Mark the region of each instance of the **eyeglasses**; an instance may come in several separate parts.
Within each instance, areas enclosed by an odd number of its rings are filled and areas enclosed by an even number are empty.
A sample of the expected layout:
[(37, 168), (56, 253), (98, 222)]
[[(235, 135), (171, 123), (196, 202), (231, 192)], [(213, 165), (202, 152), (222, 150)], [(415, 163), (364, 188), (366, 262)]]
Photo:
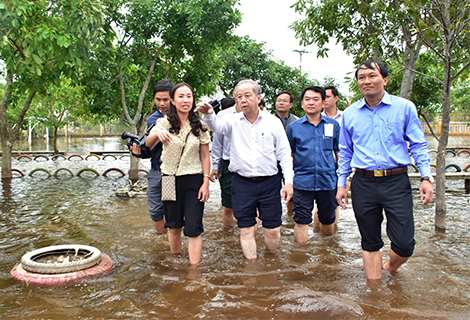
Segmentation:
[(290, 103), (290, 101), (288, 100), (277, 99), (276, 102), (281, 103), (281, 102), (286, 103)]

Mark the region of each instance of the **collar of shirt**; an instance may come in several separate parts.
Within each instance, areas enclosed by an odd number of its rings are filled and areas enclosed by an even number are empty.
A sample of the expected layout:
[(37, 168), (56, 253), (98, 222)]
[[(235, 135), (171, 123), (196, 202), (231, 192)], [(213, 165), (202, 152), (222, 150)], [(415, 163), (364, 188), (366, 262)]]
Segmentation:
[[(253, 125), (261, 119), (265, 118), (268, 115), (265, 113), (261, 112), (259, 109), (258, 116), (253, 124)], [(248, 122), (249, 122), (246, 118), (243, 112), (238, 112), (237, 114), (239, 118), (239, 120), (244, 120)]]
[[(380, 103), (375, 107), (381, 107), (382, 105), (386, 105), (390, 106), (392, 103), (390, 95), (389, 96), (388, 92), (384, 91), (384, 95), (381, 100)], [(360, 105), (359, 103), (358, 108), (362, 108), (366, 107), (370, 109), (372, 109), (367, 103), (365, 97), (363, 97), (360, 101)]]
[[(343, 111), (342, 111), (337, 108), (336, 109), (336, 114), (333, 118), (332, 116), (332, 119), (336, 119), (335, 120), (343, 115)], [(325, 111), (324, 110), (321, 114), (325, 116), (327, 116)]]
[[(313, 123), (311, 123), (308, 119), (306, 115), (301, 118), (302, 123), (308, 122), (313, 125)], [(320, 121), (316, 126), (317, 126), (322, 122), (326, 122), (325, 115), (321, 114)]]
[(276, 115), (277, 117), (285, 122), (289, 119), (291, 115), (289, 111), (287, 115), (285, 118), (281, 117), (277, 111), (275, 113), (275, 117)]

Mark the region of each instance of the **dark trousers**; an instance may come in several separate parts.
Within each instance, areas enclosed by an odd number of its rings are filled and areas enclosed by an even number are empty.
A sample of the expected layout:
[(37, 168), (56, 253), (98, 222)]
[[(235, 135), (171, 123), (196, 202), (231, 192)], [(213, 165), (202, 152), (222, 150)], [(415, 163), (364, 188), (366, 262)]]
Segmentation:
[(366, 251), (372, 252), (380, 250), (383, 246), (383, 242), (381, 232), (381, 225), (383, 221), (383, 210), (387, 218), (386, 231), (391, 243), (391, 249), (401, 257), (410, 257), (413, 253), (415, 244), (414, 235), (413, 203), (410, 183), (406, 173), (384, 177), (376, 177), (366, 175), (356, 172), (351, 182), (351, 188), (352, 204), (359, 229), (362, 239), (362, 249)]

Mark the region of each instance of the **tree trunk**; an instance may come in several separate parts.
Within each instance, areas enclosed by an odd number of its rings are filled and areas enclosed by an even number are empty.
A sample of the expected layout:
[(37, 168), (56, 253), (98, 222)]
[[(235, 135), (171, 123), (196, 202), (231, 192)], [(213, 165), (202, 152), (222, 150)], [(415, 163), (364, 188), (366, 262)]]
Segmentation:
[(417, 42), (413, 41), (411, 34), (409, 30), (409, 26), (402, 28), (404, 34), (405, 42), (405, 46), (403, 54), (403, 63), (405, 68), (402, 80), (400, 92), (400, 97), (410, 100), (412, 95), (415, 72), (414, 72), (419, 55), (420, 50), (421, 46), (421, 42)]
[[(138, 182), (138, 168), (140, 159), (135, 157), (131, 155), (130, 168), (128, 172), (129, 178), (132, 182), (133, 183), (135, 183), (137, 180)], [(135, 125), (131, 125), (131, 126), (129, 129), (130, 132), (135, 133), (136, 133), (136, 127)]]
[(58, 126), (54, 126), (54, 133), (53, 144), (54, 154), (58, 154), (59, 152), (58, 148), (57, 147), (57, 142), (58, 130)]
[(436, 162), (436, 192), (435, 227), (436, 231), (445, 232), (446, 228), (445, 218), (446, 216), (446, 207), (445, 186), (446, 182), (445, 171), (446, 160), (445, 159), (449, 133), (450, 113), (450, 98), (451, 76), (451, 68), (450, 59), (446, 59), (444, 62), (444, 71), (445, 75), (442, 105), (442, 112), (441, 133), (438, 145), (438, 152)]
[(12, 151), (13, 145), (6, 137), (2, 137), (2, 178), (5, 179), (5, 178), (10, 179), (12, 178)]
[(138, 168), (140, 160), (140, 159), (135, 157), (131, 155), (131, 159), (130, 168), (128, 173), (129, 175), (129, 179), (134, 183), (139, 180), (138, 173)]

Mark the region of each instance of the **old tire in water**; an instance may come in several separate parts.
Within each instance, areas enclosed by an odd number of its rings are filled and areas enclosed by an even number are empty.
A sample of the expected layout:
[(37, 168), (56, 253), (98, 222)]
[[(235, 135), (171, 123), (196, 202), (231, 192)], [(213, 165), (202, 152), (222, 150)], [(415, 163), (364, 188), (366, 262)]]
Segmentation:
[(114, 171), (119, 172), (121, 175), (122, 178), (123, 176), (124, 178), (125, 174), (121, 169), (117, 168), (110, 168), (106, 170), (102, 175), (106, 177), (107, 177), (108, 173)]
[(457, 156), (461, 156), (459, 155), (462, 154), (465, 152), (469, 155), (470, 155), (470, 151), (466, 149), (463, 149), (457, 152)]
[(47, 176), (49, 177), (51, 176), (51, 174), (47, 169), (41, 168), (35, 168), (37, 169), (33, 169), (28, 175), (30, 176), (34, 176), (32, 175), (36, 172), (44, 172), (49, 175)]
[(58, 159), (59, 158), (64, 158), (62, 159), (66, 160), (68, 159), (64, 156), (66, 155), (60, 154), (56, 154), (54, 155), (50, 158), (54, 161)]
[(90, 268), (74, 272), (58, 274), (46, 274), (32, 273), (25, 270), (24, 269), (21, 263), (15, 265), (10, 274), (14, 279), (27, 285), (48, 286), (52, 286), (63, 285), (71, 282), (75, 282), (88, 277), (98, 276), (97, 275), (111, 271), (113, 267), (113, 261), (107, 254), (102, 253), (100, 263)]
[(74, 176), (73, 172), (70, 169), (66, 168), (60, 168), (54, 172), (53, 176), (57, 178), (59, 177), (59, 173), (62, 171), (68, 172), (72, 177)]
[(96, 154), (90, 153), (92, 154), (87, 155), (85, 158), (85, 160), (87, 160), (91, 157), (95, 157), (99, 160), (101, 160), (101, 158)]
[(81, 160), (83, 160), (83, 157), (81, 155), (77, 154), (73, 154), (68, 157), (69, 162), (72, 158), (76, 157), (80, 159)]
[(77, 172), (77, 176), (79, 176), (84, 172), (92, 172), (97, 176), (101, 175), (94, 169), (92, 168), (84, 168), (82, 169)]
[(108, 157), (115, 158), (113, 159), (117, 160), (117, 157), (115, 155), (111, 154), (106, 154), (108, 155), (104, 155), (102, 159), (103, 160), (104, 160)]
[(11, 169), (12, 172), (16, 172), (20, 174), (22, 178), (23, 177), (26, 175), (20, 170), (18, 169), (13, 169), (15, 168)]
[(17, 157), (17, 160), (19, 160), (23, 158), (29, 159), (29, 161), (32, 161), (33, 160), (31, 156), (27, 155), (21, 155)]
[(462, 170), (457, 164), (451, 163), (449, 165), (448, 163), (445, 167), (445, 171), (447, 172), (447, 169), (449, 168), (453, 168), (457, 171), (455, 172), (461, 172)]
[[(58, 245), (56, 246), (51, 246), (34, 250), (25, 254), (21, 259), (21, 263), (24, 270), (34, 273), (47, 274), (56, 274), (74, 272), (90, 268), (100, 263), (101, 259), (101, 251), (94, 247), (85, 245)], [(51, 263), (41, 262), (49, 257), (60, 255), (66, 255), (68, 254), (78, 256), (79, 254), (86, 258), (75, 261)]]
[(449, 153), (450, 153), (454, 156), (453, 157), (457, 156), (457, 154), (454, 150), (448, 149), (447, 151), (446, 149), (446, 154)]
[(34, 160), (36, 160), (40, 158), (45, 158), (46, 160), (50, 160), (49, 157), (45, 156), (47, 155), (40, 154), (36, 156), (35, 155)]

